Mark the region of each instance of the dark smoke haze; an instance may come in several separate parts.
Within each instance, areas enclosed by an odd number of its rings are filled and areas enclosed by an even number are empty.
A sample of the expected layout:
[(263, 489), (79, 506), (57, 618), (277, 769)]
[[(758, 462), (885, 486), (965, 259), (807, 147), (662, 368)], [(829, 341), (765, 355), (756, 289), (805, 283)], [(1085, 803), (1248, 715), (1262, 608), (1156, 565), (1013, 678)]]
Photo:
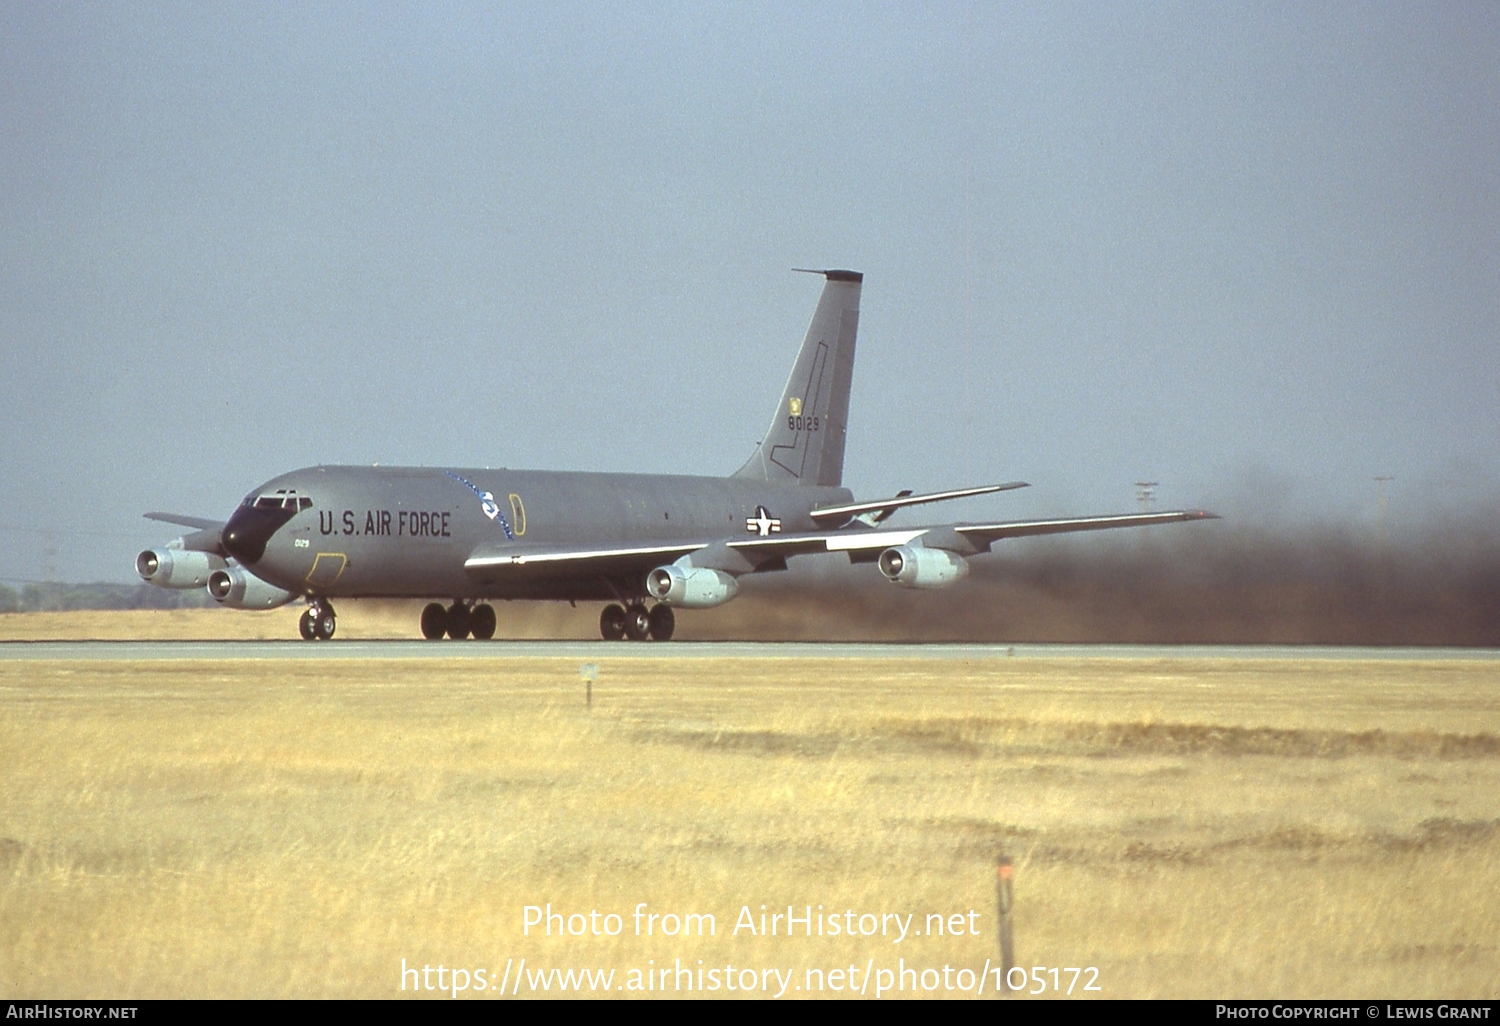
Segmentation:
[(799, 588), (767, 587), (772, 581), (757, 581), (740, 600), (712, 612), (683, 614), (684, 636), (725, 638), (1142, 643), (1238, 643), (1475, 646), (1500, 646), (1500, 533), (1492, 527), (1454, 523), (1418, 536), (1380, 541), (1335, 529), (1306, 530), (1290, 535), (1216, 525), (1132, 539), (1070, 540), (995, 548), (998, 555), (975, 560), (970, 578), (949, 590), (923, 593), (894, 588), (874, 576), (873, 568), (829, 568)]
[[(1243, 527), (1229, 521), (1118, 534), (1000, 543), (993, 554), (972, 560), (970, 578), (947, 590), (923, 593), (890, 586), (868, 565), (851, 567), (834, 557), (795, 560), (790, 571), (742, 578), (739, 598), (717, 609), (680, 611), (677, 634), (682, 640), (812, 640), (1468, 646), (1500, 647), (1500, 528), (1488, 523), (1450, 521), (1440, 528), (1378, 540), (1371, 533), (1335, 528), (1291, 530)], [(135, 609), (211, 605), (201, 592), (166, 592), (144, 584), (29, 585), (18, 591), (0, 586), (0, 613), (76, 609)], [(499, 637), (595, 637), (598, 604), (498, 602)], [(415, 637), (422, 601), (362, 601), (339, 604), (372, 637)]]

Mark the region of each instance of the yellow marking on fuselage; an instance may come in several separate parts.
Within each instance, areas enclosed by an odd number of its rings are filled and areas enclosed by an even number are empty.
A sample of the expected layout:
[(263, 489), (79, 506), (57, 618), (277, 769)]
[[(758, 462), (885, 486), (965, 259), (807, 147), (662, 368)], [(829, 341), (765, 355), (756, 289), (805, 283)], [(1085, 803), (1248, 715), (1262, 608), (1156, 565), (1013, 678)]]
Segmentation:
[[(313, 564), (306, 578), (307, 582), (323, 587), (333, 586), (346, 567), (348, 561), (346, 555), (342, 553), (319, 552), (316, 556)], [(326, 580), (315, 580), (319, 572), (319, 566), (325, 559), (330, 561), (337, 560), (338, 564), (331, 577)]]

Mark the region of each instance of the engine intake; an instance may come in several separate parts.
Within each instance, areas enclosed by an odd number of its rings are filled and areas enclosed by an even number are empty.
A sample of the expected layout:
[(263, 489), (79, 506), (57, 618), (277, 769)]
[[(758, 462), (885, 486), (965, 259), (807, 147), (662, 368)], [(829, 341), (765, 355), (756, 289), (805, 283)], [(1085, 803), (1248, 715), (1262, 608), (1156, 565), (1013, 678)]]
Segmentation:
[(966, 559), (947, 550), (908, 545), (903, 545), (884, 550), (877, 559), (880, 572), (891, 582), (903, 587), (925, 589), (937, 589), (946, 587), (966, 577), (970, 567)]
[(172, 589), (187, 589), (205, 586), (214, 572), (227, 566), (225, 560), (215, 553), (170, 548), (143, 550), (136, 558), (136, 569), (143, 580), (156, 586)]
[(214, 571), (209, 578), (207, 587), (211, 596), (223, 606), (239, 609), (271, 609), (286, 604), (294, 598), (293, 594), (261, 580), (238, 565)]
[(665, 603), (686, 608), (708, 608), (725, 603), (737, 595), (738, 585), (736, 578), (720, 570), (670, 564), (653, 569), (647, 576), (647, 591), (655, 598)]

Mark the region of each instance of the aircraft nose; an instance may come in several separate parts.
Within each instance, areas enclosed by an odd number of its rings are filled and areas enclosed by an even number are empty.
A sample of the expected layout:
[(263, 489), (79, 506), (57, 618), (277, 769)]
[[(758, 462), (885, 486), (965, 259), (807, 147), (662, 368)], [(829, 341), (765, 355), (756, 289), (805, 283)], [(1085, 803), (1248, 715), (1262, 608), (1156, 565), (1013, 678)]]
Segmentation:
[(241, 506), (229, 519), (221, 533), (220, 541), (225, 551), (243, 564), (257, 563), (263, 558), (267, 544), (276, 531), (290, 518), (291, 513), (278, 509), (262, 509), (252, 506)]

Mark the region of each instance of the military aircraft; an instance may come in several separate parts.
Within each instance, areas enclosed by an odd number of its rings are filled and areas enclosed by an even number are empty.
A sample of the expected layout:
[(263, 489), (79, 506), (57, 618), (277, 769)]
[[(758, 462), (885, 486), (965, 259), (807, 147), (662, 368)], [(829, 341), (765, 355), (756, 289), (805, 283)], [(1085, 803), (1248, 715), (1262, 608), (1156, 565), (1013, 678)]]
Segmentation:
[(967, 576), (970, 559), (1005, 538), (1210, 519), (1215, 515), (1199, 510), (906, 527), (885, 523), (900, 508), (1027, 487), (1015, 482), (859, 501), (841, 484), (862, 279), (861, 272), (823, 269), (824, 288), (786, 386), (762, 440), (741, 469), (726, 477), (711, 477), (428, 467), (316, 466), (281, 475), (251, 492), (225, 522), (153, 511), (145, 517), (192, 529), (165, 547), (141, 552), (135, 564), (142, 579), (167, 588), (205, 588), (221, 605), (265, 610), (303, 599), (300, 633), (307, 640), (331, 640), (337, 628), (333, 600), (360, 597), (436, 599), (421, 612), (420, 630), (427, 639), (491, 638), (496, 631), (495, 599), (604, 601), (599, 632), (607, 640), (671, 639), (676, 610), (715, 607), (735, 597), (741, 576), (786, 569), (788, 558), (815, 553), (844, 553), (852, 563), (872, 563), (894, 585), (920, 589), (944, 588)]

